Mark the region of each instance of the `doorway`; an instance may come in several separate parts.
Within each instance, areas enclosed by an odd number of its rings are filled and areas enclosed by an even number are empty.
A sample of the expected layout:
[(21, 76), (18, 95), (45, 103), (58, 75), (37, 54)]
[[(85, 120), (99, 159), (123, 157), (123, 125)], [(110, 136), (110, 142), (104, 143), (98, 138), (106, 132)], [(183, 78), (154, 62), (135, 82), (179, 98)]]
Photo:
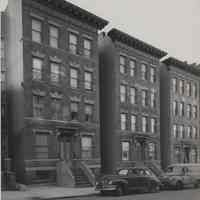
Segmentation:
[(72, 158), (73, 147), (72, 142), (72, 137), (70, 137), (64, 136), (60, 138), (59, 141), (59, 155), (61, 159), (67, 161), (65, 162), (70, 162)]

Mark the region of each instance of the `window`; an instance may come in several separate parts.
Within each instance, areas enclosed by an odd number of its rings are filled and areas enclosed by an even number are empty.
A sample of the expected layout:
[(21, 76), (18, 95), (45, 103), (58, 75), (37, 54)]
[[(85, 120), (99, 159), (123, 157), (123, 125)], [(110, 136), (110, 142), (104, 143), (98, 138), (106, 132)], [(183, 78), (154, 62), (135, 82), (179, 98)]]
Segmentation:
[(120, 56), (120, 73), (124, 74), (125, 72), (126, 74), (126, 58), (124, 56)]
[(120, 85), (120, 99), (121, 103), (127, 102), (126, 101), (126, 86), (124, 85)]
[(137, 119), (135, 115), (131, 115), (131, 131), (136, 131), (137, 124), (135, 123), (137, 123)]
[(156, 119), (155, 118), (151, 118), (151, 133), (154, 133), (155, 135), (156, 131)]
[(177, 80), (178, 79), (174, 78), (172, 80), (172, 90), (175, 94), (177, 91)]
[(192, 94), (193, 98), (197, 98), (197, 84), (193, 83), (195, 84), (192, 84)]
[(142, 90), (142, 94), (141, 92), (142, 98), (142, 106), (144, 106), (144, 107), (148, 105), (148, 101), (146, 100), (148, 100), (147, 95), (147, 90)]
[(130, 158), (130, 154), (129, 156), (130, 152), (130, 143), (128, 142), (122, 142), (122, 161), (128, 161)]
[(152, 90), (150, 94), (150, 104), (152, 108), (155, 108), (156, 106), (156, 94), (155, 90)]
[(155, 67), (151, 67), (150, 70), (150, 82), (155, 83), (156, 81), (156, 71)]
[(43, 116), (44, 104), (44, 99), (43, 101), (44, 97), (43, 96), (35, 95), (33, 95), (33, 116), (36, 117), (41, 117)]
[(78, 54), (78, 39), (77, 35), (73, 33), (69, 33), (69, 51), (74, 54)]
[(147, 65), (146, 64), (142, 64), (141, 67), (141, 76), (142, 80), (147, 80)]
[(51, 106), (52, 110), (52, 119), (56, 120), (60, 119), (61, 113), (61, 100), (56, 98), (52, 98)]
[(188, 83), (186, 85), (186, 94), (188, 97), (191, 96), (191, 85), (192, 84)]
[(196, 119), (198, 114), (197, 113), (197, 106), (192, 106), (192, 116), (195, 120)]
[(182, 162), (181, 161), (181, 151), (180, 147), (176, 147), (174, 148), (175, 156), (175, 161), (178, 163)]
[(90, 72), (85, 72), (84, 77), (84, 85), (86, 90), (92, 90), (92, 73)]
[(92, 48), (92, 44), (91, 40), (85, 39), (84, 38), (83, 46), (84, 50), (83, 48), (83, 55), (89, 58), (90, 57), (91, 57)]
[(173, 125), (173, 136), (174, 138), (178, 138), (178, 130), (177, 125)]
[(156, 148), (154, 143), (148, 143), (148, 154), (149, 160), (155, 160), (156, 158)]
[(144, 117), (143, 115), (142, 120), (142, 132), (145, 133), (147, 132), (148, 128), (147, 117)]
[(197, 133), (197, 128), (196, 127), (192, 127), (192, 134), (194, 139), (197, 139), (198, 138)]
[(90, 136), (83, 136), (81, 139), (81, 144), (82, 152), (81, 150), (82, 155), (82, 159), (91, 159), (92, 157), (92, 137)]
[(180, 116), (184, 116), (184, 102), (181, 102), (180, 105), (179, 114)]
[(179, 136), (180, 138), (184, 138), (184, 127), (185, 126), (181, 125), (179, 127)]
[(42, 78), (42, 70), (43, 60), (39, 58), (33, 57), (32, 60), (32, 75), (34, 80), (41, 80)]
[(93, 105), (89, 104), (85, 104), (85, 121), (92, 121), (93, 111)]
[(130, 76), (135, 76), (136, 72), (136, 62), (134, 60), (130, 60), (130, 64), (129, 62), (130, 66)]
[(191, 119), (191, 105), (189, 103), (186, 108), (187, 118), (190, 119)]
[(187, 126), (186, 129), (187, 138), (192, 138), (192, 127), (191, 126)]
[(71, 102), (70, 107), (71, 116), (71, 120), (78, 120), (78, 102)]
[(70, 84), (71, 88), (78, 88), (78, 70), (74, 68), (70, 68)]
[(176, 116), (177, 116), (178, 112), (178, 102), (177, 101), (173, 101), (173, 106), (172, 104), (173, 108), (173, 115)]
[(134, 87), (130, 88), (130, 100), (131, 104), (136, 104), (136, 88), (132, 88)]
[(197, 163), (198, 154), (197, 153), (197, 149), (195, 147), (191, 149), (191, 163)]
[(42, 25), (41, 21), (34, 19), (32, 19), (32, 41), (34, 41), (40, 43), (42, 42)]
[(59, 31), (57, 27), (51, 25), (49, 28), (49, 44), (51, 47), (58, 48)]
[(58, 83), (60, 80), (60, 64), (55, 62), (51, 62), (50, 66), (51, 68), (51, 82), (54, 83)]
[(179, 82), (179, 92), (182, 96), (184, 93), (184, 82), (185, 81), (181, 80)]
[(126, 130), (126, 113), (125, 115), (124, 113), (120, 115), (121, 119), (121, 130)]
[(44, 159), (48, 158), (48, 134), (41, 133), (37, 132), (39, 133), (36, 133), (35, 138), (35, 157), (38, 159)]

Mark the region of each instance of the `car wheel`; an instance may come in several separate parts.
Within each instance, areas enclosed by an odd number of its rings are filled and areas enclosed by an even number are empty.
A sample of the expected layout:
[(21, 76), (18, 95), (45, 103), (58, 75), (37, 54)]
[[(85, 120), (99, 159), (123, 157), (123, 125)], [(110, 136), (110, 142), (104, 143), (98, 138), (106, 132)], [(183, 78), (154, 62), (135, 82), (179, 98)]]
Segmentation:
[(151, 183), (148, 190), (149, 192), (154, 193), (158, 192), (160, 190), (160, 186), (156, 183)]
[(102, 196), (106, 195), (106, 191), (100, 191), (101, 195), (104, 195)]
[(120, 185), (118, 185), (115, 192), (116, 196), (122, 196), (124, 194), (123, 187)]
[(176, 184), (176, 190), (180, 190), (183, 189), (183, 183), (180, 181), (179, 180)]
[(197, 180), (194, 185), (194, 188), (199, 188), (200, 186), (200, 180)]

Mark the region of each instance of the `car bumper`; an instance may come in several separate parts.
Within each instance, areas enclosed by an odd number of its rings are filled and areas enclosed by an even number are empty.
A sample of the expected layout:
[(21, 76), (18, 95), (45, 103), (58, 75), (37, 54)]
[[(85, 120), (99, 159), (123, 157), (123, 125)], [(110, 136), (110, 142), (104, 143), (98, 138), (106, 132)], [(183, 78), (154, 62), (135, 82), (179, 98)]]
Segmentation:
[(175, 183), (168, 181), (163, 181), (162, 183), (162, 187), (163, 189), (168, 188), (166, 189), (170, 188), (173, 188), (177, 185)]
[(98, 191), (112, 191), (116, 190), (116, 185), (96, 185), (95, 190)]

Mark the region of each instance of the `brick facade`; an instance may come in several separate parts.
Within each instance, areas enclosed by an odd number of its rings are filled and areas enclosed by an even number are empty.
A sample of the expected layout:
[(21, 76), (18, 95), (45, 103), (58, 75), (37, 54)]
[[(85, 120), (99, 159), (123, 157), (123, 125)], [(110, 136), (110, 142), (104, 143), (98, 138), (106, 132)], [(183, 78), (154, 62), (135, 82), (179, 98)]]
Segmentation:
[[(199, 141), (200, 143), (199, 134), (199, 74), (198, 70), (189, 70), (194, 68), (189, 66), (189, 65), (175, 59), (169, 59), (165, 60), (162, 68), (161, 79), (161, 133), (162, 154), (161, 152), (162, 161), (162, 165), (164, 169), (168, 164), (176, 163), (195, 163), (199, 162)], [(186, 88), (189, 87), (190, 89)]]
[[(55, 4), (55, 0), (50, 2), (33, 0), (26, 1), (18, 1), (21, 11), (19, 18), (21, 22), (22, 32), (22, 58), (23, 67), (17, 72), (22, 81), (20, 86), (22, 91), (19, 96), (19, 99), (15, 101), (15, 105), (23, 108), (19, 110), (19, 127), (12, 127), (12, 132), (15, 138), (13, 153), (17, 177), (20, 181), (28, 184), (42, 182), (55, 182), (55, 177), (56, 163), (61, 158), (72, 164), (77, 160), (82, 161), (99, 162), (100, 158), (99, 148), (99, 93), (97, 39), (97, 30), (103, 28), (108, 22), (83, 10), (65, 1)], [(69, 33), (75, 33), (77, 37), (77, 53), (70, 53), (69, 46)], [(57, 47), (50, 45), (50, 26), (59, 31), (57, 39), (58, 43)], [(73, 81), (70, 72), (71, 68), (75, 69), (77, 73), (76, 81), (78, 82), (77, 88), (72, 88), (69, 81)], [(91, 56), (84, 56), (84, 40), (89, 40), (91, 45)], [(76, 113), (77, 119), (72, 118), (72, 110), (71, 106), (72, 102), (76, 102), (78, 109)], [(86, 84), (85, 71), (90, 74), (91, 80), (89, 79), (91, 86), (90, 90), (86, 89)], [(91, 115), (86, 121), (86, 105), (92, 107)], [(71, 11), (69, 15), (65, 12), (71, 8)], [(54, 68), (52, 73), (52, 68), (51, 63), (54, 63)], [(12, 113), (16, 111), (12, 106), (11, 108)], [(79, 16), (75, 16), (75, 12), (79, 12)], [(15, 73), (11, 69), (10, 74)], [(58, 66), (58, 70), (54, 69)]]
[[(160, 51), (162, 55), (158, 56), (150, 52), (146, 52), (145, 47), (149, 45), (139, 41), (140, 45), (144, 45), (144, 49), (139, 48), (133, 44), (136, 39), (132, 39), (125, 41), (128, 36), (124, 33), (122, 33), (117, 30), (111, 31), (108, 34), (109, 37), (106, 36), (102, 37), (100, 44), (100, 78), (101, 90), (100, 94), (101, 102), (101, 133), (102, 141), (106, 140), (113, 141), (106, 150), (106, 142), (103, 143), (104, 149), (102, 153), (102, 157), (105, 158), (103, 166), (108, 171), (120, 166), (125, 166), (147, 161), (160, 161), (160, 99), (159, 88), (160, 80), (159, 76), (160, 72), (160, 68), (159, 57), (163, 57), (165, 53)], [(130, 100), (130, 88), (136, 88), (136, 102), (131, 104)], [(125, 57), (125, 68), (127, 69), (125, 73), (120, 73), (120, 56)], [(126, 88), (125, 101), (123, 102), (120, 101), (120, 87), (122, 85)], [(130, 68), (130, 60), (135, 61), (135, 75), (131, 77)], [(125, 124), (126, 128), (122, 131), (120, 115), (125, 113), (126, 119)], [(147, 93), (146, 97), (147, 101), (147, 106), (142, 106), (142, 90), (145, 90)], [(132, 130), (131, 125), (131, 115), (136, 116), (136, 125), (135, 130)], [(151, 107), (150, 96), (153, 90), (155, 93), (155, 103), (154, 107)], [(146, 68), (146, 80), (142, 80), (142, 64), (145, 64)], [(144, 132), (142, 128), (142, 117), (146, 117), (147, 128)], [(150, 81), (150, 68), (154, 69), (155, 76), (153, 82)], [(115, 165), (108, 161), (106, 162), (107, 152), (115, 161)], [(153, 132), (151, 131), (150, 122), (151, 119), (155, 119), (155, 126)], [(124, 156), (123, 145), (127, 145), (129, 146), (127, 151)], [(110, 120), (111, 124), (106, 124), (105, 120)], [(105, 118), (108, 114), (113, 120)], [(110, 152), (110, 145), (114, 148), (112, 152)], [(113, 99), (110, 103), (108, 98)], [(123, 142), (128, 142), (128, 144), (123, 144)], [(111, 85), (109, 89), (107, 85)]]

